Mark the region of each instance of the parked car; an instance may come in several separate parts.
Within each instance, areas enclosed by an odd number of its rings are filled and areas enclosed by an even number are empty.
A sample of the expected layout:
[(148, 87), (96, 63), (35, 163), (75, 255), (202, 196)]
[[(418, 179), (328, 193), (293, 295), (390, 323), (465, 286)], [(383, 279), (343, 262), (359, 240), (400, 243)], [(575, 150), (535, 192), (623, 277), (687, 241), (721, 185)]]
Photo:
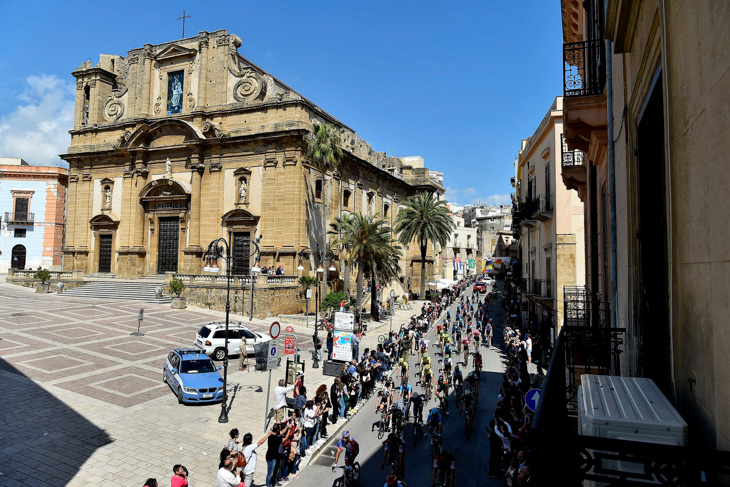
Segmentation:
[(163, 382), (167, 383), (176, 394), (180, 404), (187, 403), (202, 403), (222, 401), (224, 393), (223, 380), (219, 372), (222, 367), (217, 367), (207, 355), (196, 349), (175, 349), (168, 354), (163, 369)]
[[(226, 357), (225, 348), (225, 323), (212, 322), (202, 327), (197, 333), (193, 346), (198, 350), (202, 350), (216, 360), (222, 360)], [(262, 343), (272, 339), (267, 335), (252, 331), (242, 325), (229, 323), (228, 336), (228, 355), (239, 355), (239, 348), (242, 337), (245, 337), (247, 341), (247, 354), (254, 354), (254, 344)]]
[(477, 293), (482, 293), (486, 292), (486, 283), (483, 281), (477, 281), (474, 286), (474, 292)]

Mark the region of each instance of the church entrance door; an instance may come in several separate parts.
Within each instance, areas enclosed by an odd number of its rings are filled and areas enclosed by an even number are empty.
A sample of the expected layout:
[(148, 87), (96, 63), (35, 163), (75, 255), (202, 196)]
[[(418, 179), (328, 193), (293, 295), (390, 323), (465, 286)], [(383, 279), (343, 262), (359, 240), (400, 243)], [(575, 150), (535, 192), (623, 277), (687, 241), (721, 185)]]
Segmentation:
[(99, 255), (99, 262), (98, 273), (111, 273), (112, 243), (112, 235), (99, 235), (100, 240)]
[(171, 217), (169, 218), (159, 218), (159, 234), (158, 257), (158, 274), (163, 274), (166, 272), (177, 272), (178, 268), (179, 240), (179, 217)]
[(233, 260), (232, 267), (232, 275), (245, 276), (250, 275), (250, 263), (249, 261), (251, 253), (250, 248), (250, 232), (233, 232), (233, 247), (232, 256)]

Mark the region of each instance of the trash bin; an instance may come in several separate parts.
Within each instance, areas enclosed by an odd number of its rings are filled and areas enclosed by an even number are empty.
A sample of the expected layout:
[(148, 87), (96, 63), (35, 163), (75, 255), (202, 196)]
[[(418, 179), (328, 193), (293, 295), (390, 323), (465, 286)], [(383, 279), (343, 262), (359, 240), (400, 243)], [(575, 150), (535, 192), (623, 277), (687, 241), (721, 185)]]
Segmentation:
[(258, 344), (254, 344), (255, 364), (255, 370), (262, 371), (267, 371), (267, 361), (268, 343), (260, 343)]

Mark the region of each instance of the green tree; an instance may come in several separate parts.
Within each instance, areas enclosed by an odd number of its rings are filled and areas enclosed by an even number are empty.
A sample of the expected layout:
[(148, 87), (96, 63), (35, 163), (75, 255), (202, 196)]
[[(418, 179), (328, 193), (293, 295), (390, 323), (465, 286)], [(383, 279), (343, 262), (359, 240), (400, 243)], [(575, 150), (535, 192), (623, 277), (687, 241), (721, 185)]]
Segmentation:
[(313, 286), (316, 286), (318, 282), (317, 278), (312, 276), (302, 276), (297, 280), (303, 290), (302, 294), (306, 296), (306, 290)]
[(34, 275), (34, 278), (37, 279), (41, 280), (41, 284), (45, 284), (46, 282), (50, 280), (51, 276), (50, 271), (39, 266)]
[[(371, 277), (373, 290), (377, 282), (385, 282), (398, 277), (400, 272), (399, 261), (401, 257), (401, 251), (395, 240), (391, 236), (391, 230), (387, 220), (381, 219), (376, 216), (365, 216), (357, 213), (347, 225), (343, 225), (341, 235), (333, 244), (339, 248), (349, 248), (349, 263), (357, 265), (356, 284), (357, 288), (356, 299), (356, 308), (361, 310), (363, 297), (362, 284), (365, 276)], [(375, 312), (375, 294), (373, 291), (371, 302), (371, 311)]]
[(403, 207), (399, 212), (396, 221), (395, 231), (399, 234), (399, 241), (403, 246), (415, 240), (420, 250), (421, 258), (421, 279), (419, 296), (423, 299), (425, 295), (426, 277), (426, 257), (428, 242), (438, 242), (443, 248), (446, 244), (455, 227), (455, 223), (452, 218), (444, 200), (437, 200), (433, 193), (421, 192), (409, 198), (402, 203)]
[[(331, 124), (317, 124), (316, 122), (313, 126), (313, 131), (307, 134), (305, 138), (307, 145), (307, 157), (310, 163), (313, 167), (321, 172), (322, 181), (321, 192), (322, 190), (321, 237), (321, 249), (326, 252), (327, 246), (327, 200), (326, 181), (325, 176), (327, 171), (333, 170), (339, 166), (342, 156), (342, 152), (339, 146), (339, 134), (336, 127)], [(323, 263), (324, 270), (322, 295), (327, 295), (328, 263)]]
[(352, 265), (350, 261), (350, 246), (340, 238), (344, 233), (349, 232), (355, 220), (354, 216), (349, 213), (343, 213), (342, 215), (336, 218), (334, 222), (330, 224), (330, 229), (329, 234), (334, 236), (336, 244), (333, 245), (340, 251), (340, 260), (345, 263), (344, 276), (344, 291), (349, 297), (350, 293), (350, 272)]

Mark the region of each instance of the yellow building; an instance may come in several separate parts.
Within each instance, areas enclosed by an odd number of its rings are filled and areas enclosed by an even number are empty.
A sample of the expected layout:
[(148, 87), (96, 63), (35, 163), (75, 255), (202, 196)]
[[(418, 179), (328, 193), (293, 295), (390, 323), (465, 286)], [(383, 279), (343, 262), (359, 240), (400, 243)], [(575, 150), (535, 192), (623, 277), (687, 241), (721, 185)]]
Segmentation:
[[(296, 274), (298, 252), (319, 242), (322, 202), (327, 201), (329, 223), (342, 212), (377, 213), (393, 222), (401, 200), (422, 190), (443, 193), (443, 185), (429, 176), (428, 168), (409, 165), (374, 149), (350, 128), (237, 53), (242, 40), (221, 30), (171, 42), (134, 49), (125, 56), (101, 55), (98, 65), (87, 61), (73, 72), (76, 82), (75, 120), (69, 150), (61, 156), (70, 166), (64, 269), (131, 277), (170, 273), (203, 275), (203, 253), (211, 240), (232, 233), (233, 274), (243, 276), (250, 274), (252, 241), (261, 236), (261, 265), (283, 267), (288, 275)], [(324, 178), (307, 163), (305, 137), (315, 123), (330, 123), (338, 126), (344, 155), (341, 168)], [(329, 277), (338, 288), (339, 273)]]

